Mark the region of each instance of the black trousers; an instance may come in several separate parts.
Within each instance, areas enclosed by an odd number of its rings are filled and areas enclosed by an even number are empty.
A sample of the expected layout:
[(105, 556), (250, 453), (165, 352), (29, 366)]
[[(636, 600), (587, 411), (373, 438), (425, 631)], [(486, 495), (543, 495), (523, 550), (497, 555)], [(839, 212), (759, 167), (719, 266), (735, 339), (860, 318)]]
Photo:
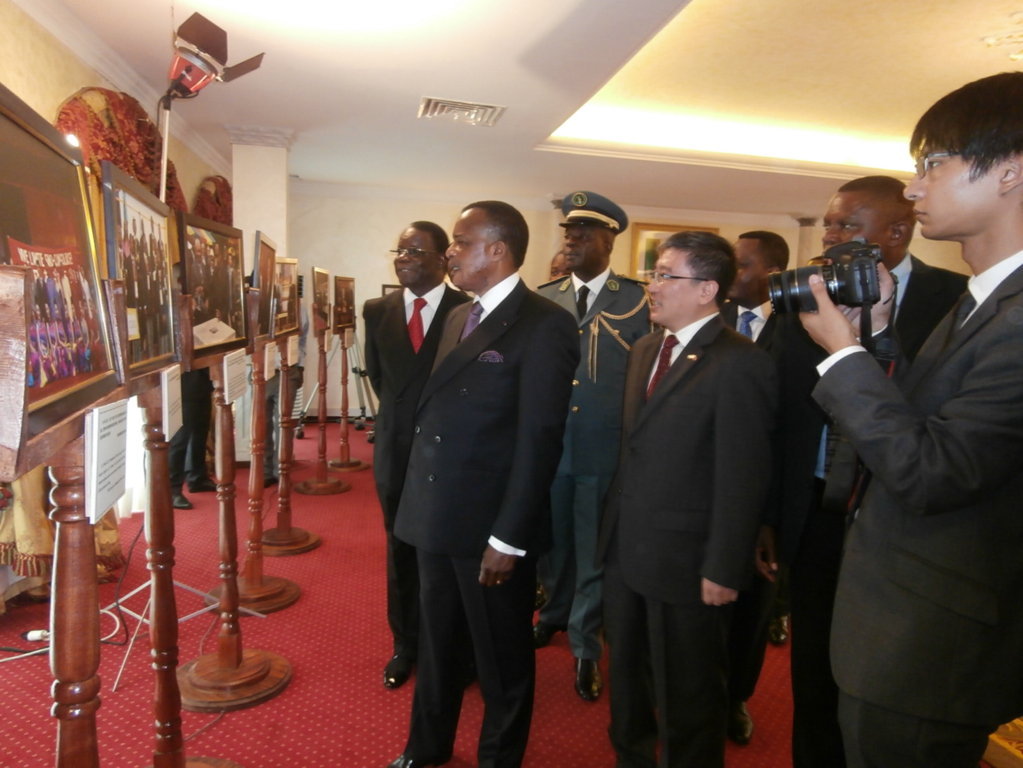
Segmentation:
[(790, 657), (793, 700), (793, 725), (792, 748), (794, 768), (844, 768), (845, 762), (841, 732), (838, 722), (838, 688), (831, 669), (830, 656), (831, 625), (846, 524), (843, 509), (823, 509), (818, 503), (807, 517), (799, 547), (790, 566), (791, 645)]
[(709, 606), (697, 603), (676, 605), (649, 599), (634, 591), (625, 583), (613, 541), (605, 565), (604, 605), (606, 634), (610, 663), (610, 737), (617, 756), (616, 768), (723, 768), (727, 710), (727, 637), (731, 606)]
[(729, 671), (728, 689), (730, 702), (744, 702), (752, 697), (762, 669), (768, 640), (768, 632), (779, 584), (754, 575), (753, 581), (747, 589), (741, 591), (732, 609), (732, 618), (728, 641)]
[(170, 486), (173, 492), (180, 492), (186, 480), (190, 486), (209, 477), (206, 461), (206, 446), (212, 414), (212, 384), (207, 368), (181, 373), (182, 425), (170, 441), (168, 455)]
[(446, 760), (452, 753), (462, 701), (465, 662), (460, 659), (464, 621), (468, 623), (484, 706), (484, 713), (477, 754), (480, 768), (518, 768), (522, 762), (529, 736), (535, 685), (535, 653), (532, 638), (532, 619), (536, 579), (536, 558), (518, 558), (512, 577), (500, 586), (484, 587), (478, 583), (481, 557), (461, 558), (417, 551), (420, 589), (420, 628), (417, 676), (412, 708), (410, 732), (404, 754), (416, 760)]
[(419, 580), (416, 548), (392, 535), (397, 506), (397, 499), (389, 499), (386, 494), (378, 485), (378, 495), (384, 514), (384, 524), (386, 537), (387, 617), (393, 640), (393, 653), (413, 660), (417, 658), (419, 627)]

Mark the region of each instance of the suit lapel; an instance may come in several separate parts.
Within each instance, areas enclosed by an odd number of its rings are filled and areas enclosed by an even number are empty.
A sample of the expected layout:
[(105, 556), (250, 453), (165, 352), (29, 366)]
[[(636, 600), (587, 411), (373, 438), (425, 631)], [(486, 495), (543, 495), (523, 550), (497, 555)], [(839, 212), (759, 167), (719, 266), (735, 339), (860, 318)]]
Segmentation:
[(910, 390), (920, 383), (926, 375), (965, 344), (989, 322), (997, 316), (1000, 301), (1023, 291), (1023, 266), (1009, 275), (984, 302), (980, 304), (962, 327), (957, 330), (953, 328), (955, 307), (946, 315), (925, 342), (916, 358), (909, 368), (903, 381), (905, 387)]
[[(637, 416), (636, 425), (637, 429), (652, 413), (657, 411), (675, 388), (679, 386), (703, 357), (707, 346), (712, 343), (725, 328), (723, 321), (719, 315), (706, 323), (680, 353)], [(653, 360), (646, 371), (645, 381), (648, 381), (654, 364)], [(656, 358), (660, 348), (659, 344), (653, 358)]]
[(463, 342), (458, 340), (472, 304), (468, 303), (455, 308), (448, 315), (433, 371), (425, 386), (420, 403), (425, 402), (436, 390), (488, 348), (513, 325), (518, 316), (523, 301), (529, 290), (521, 280), (510, 295), (482, 320), (479, 326)]

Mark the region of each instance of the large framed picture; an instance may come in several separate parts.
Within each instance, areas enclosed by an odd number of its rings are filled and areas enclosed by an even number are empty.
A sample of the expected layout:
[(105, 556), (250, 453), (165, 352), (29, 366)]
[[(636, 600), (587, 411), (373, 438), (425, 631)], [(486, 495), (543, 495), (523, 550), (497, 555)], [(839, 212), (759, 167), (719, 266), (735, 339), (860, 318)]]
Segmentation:
[(296, 259), (278, 257), (275, 262), (275, 271), (274, 290), (272, 300), (274, 323), (273, 335), (276, 337), (293, 333), (299, 330), (300, 317), (299, 304), (300, 300), (298, 282), (298, 263)]
[(340, 334), (347, 328), (355, 329), (355, 278), (335, 276), (334, 283), (334, 314), (333, 329), (335, 334)]
[(170, 209), (142, 185), (108, 161), (102, 161), (103, 198), (107, 265), (107, 275), (124, 283), (127, 320), (127, 350), (129, 375), (140, 375), (162, 367), (175, 359), (175, 348), (173, 287), (171, 282), (172, 266), (176, 259), (170, 233)]
[(256, 232), (256, 251), (253, 265), (252, 282), (252, 287), (259, 290), (258, 326), (254, 331), (254, 337), (269, 337), (272, 332), (272, 308), (274, 288), (276, 253), (277, 249), (275, 243), (262, 232)]
[(330, 320), (329, 314), (330, 306), (330, 275), (328, 271), (322, 268), (312, 267), (314, 328), (318, 330), (327, 328)]
[(653, 271), (657, 258), (657, 249), (661, 243), (673, 234), (682, 231), (702, 231), (717, 234), (718, 228), (700, 226), (646, 223), (633, 223), (633, 232), (631, 266), (631, 276), (643, 280), (647, 280)]
[(178, 226), (181, 258), (184, 268), (182, 289), (192, 297), (192, 320), (193, 356), (228, 351), (245, 346), (247, 342), (242, 234), (241, 230), (189, 214), (179, 214)]
[(27, 436), (37, 435), (116, 389), (118, 382), (111, 347), (107, 312), (100, 290), (92, 223), (88, 208), (83, 166), (79, 151), (71, 148), (50, 124), (0, 84), (0, 263), (19, 266), (31, 271), (32, 289), (23, 332), (27, 345), (24, 399), (20, 399), (28, 413)]

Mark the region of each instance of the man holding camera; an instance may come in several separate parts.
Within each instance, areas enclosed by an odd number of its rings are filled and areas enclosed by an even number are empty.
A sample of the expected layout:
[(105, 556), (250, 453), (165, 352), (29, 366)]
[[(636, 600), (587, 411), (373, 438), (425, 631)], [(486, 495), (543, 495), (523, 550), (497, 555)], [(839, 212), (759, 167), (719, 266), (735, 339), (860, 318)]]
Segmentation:
[[(1023, 517), (1018, 513), (1023, 483), (1023, 73), (1013, 72), (977, 80), (940, 99), (918, 122), (909, 146), (917, 160), (917, 178), (906, 188), (925, 237), (960, 242), (963, 258), (973, 273), (968, 291), (923, 344), (912, 366), (899, 368), (891, 379), (862, 352), (854, 329), (840, 310), (827, 299), (819, 277), (810, 280), (820, 310), (799, 315), (810, 335), (827, 353), (813, 397), (827, 411), (861, 457), (870, 480), (848, 534), (835, 603), (831, 661), (841, 691), (839, 710), (848, 763), (851, 767), (896, 765), (907, 768), (974, 768), (985, 749), (989, 732), (1023, 713), (1023, 608), (1018, 597), (1023, 586)], [(889, 321), (890, 305), (875, 306), (875, 328)], [(882, 269), (883, 294), (892, 289)]]
[[(780, 441), (781, 468), (778, 531), (780, 560), (789, 564), (792, 632), (791, 669), (793, 695), (793, 767), (844, 766), (842, 740), (837, 714), (838, 690), (832, 675), (829, 654), (833, 606), (849, 505), (857, 475), (856, 452), (809, 396), (818, 379), (816, 366), (826, 355), (797, 325), (784, 341), (781, 398), (782, 419)], [(881, 262), (900, 279), (899, 290), (894, 293), (895, 331), (904, 361), (912, 360), (923, 341), (965, 289), (965, 276), (929, 266), (908, 254), (914, 223), (912, 204), (902, 195), (906, 185), (892, 177), (868, 176), (845, 183), (830, 200), (824, 219), (823, 245), (828, 249), (858, 239), (879, 246)]]

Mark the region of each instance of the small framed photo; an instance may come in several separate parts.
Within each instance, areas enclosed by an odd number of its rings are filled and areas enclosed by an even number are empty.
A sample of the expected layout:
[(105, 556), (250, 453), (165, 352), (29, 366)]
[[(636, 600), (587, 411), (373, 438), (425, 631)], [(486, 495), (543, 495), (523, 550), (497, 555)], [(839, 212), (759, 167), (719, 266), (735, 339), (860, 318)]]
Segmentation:
[(21, 332), (27, 343), (24, 378), (25, 391), (11, 397), (9, 402), (22, 402), (28, 417), (27, 436), (37, 435), (113, 391), (118, 384), (110, 339), (107, 311), (100, 287), (92, 221), (90, 216), (81, 155), (39, 115), (0, 84), (0, 264), (15, 265), (31, 272), (31, 297)]
[(330, 319), (330, 275), (328, 271), (322, 268), (312, 267), (314, 330), (327, 329)]
[(184, 271), (182, 285), (184, 292), (192, 296), (192, 319), (193, 355), (224, 352), (247, 345), (242, 234), (241, 230), (189, 214), (179, 214), (180, 249)]
[(631, 263), (631, 276), (638, 279), (647, 280), (653, 271), (657, 258), (657, 249), (661, 243), (673, 234), (682, 231), (702, 231), (717, 234), (719, 229), (703, 226), (645, 223), (636, 222), (633, 226), (632, 252)]
[(128, 333), (127, 344), (129, 375), (140, 375), (165, 366), (176, 358), (173, 305), (172, 265), (177, 259), (170, 233), (170, 209), (142, 185), (105, 159), (102, 163), (102, 184), (108, 276), (124, 282)]
[(333, 329), (335, 334), (339, 334), (348, 328), (355, 328), (355, 278), (336, 276), (334, 280), (334, 316)]
[(403, 287), (398, 284), (382, 284), (382, 288), (381, 295), (386, 296), (390, 294), (395, 292), (402, 291)]
[(271, 306), (273, 301), (276, 256), (277, 249), (275, 243), (262, 232), (257, 231), (255, 244), (256, 248), (251, 279), (252, 287), (259, 290), (259, 304), (257, 328), (253, 329), (253, 336), (258, 337), (269, 337), (273, 331)]
[(272, 312), (274, 320), (273, 336), (278, 337), (294, 333), (299, 330), (300, 315), (299, 307), (298, 264), (297, 259), (277, 257), (275, 261), (275, 268), (274, 289), (272, 297)]

